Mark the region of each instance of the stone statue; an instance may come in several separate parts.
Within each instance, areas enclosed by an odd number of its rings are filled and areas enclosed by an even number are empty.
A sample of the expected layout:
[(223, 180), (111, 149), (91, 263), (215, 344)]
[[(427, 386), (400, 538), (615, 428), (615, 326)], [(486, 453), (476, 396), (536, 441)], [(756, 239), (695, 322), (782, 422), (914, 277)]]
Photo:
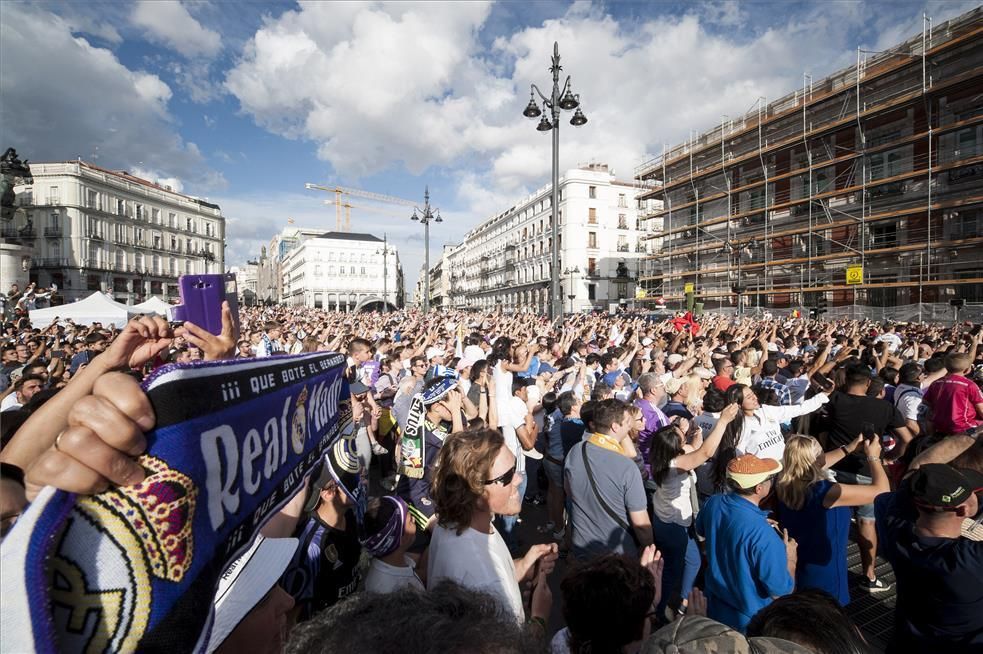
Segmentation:
[(0, 158), (0, 218), (5, 221), (13, 220), (16, 210), (14, 203), (15, 199), (14, 186), (21, 184), (33, 184), (33, 179), (28, 161), (20, 162), (15, 148), (8, 148)]

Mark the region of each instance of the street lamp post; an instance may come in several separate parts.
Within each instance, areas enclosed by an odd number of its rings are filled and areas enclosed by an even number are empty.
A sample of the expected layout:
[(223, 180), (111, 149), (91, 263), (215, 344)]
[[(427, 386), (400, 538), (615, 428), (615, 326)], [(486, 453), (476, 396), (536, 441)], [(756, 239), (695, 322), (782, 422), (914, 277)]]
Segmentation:
[(388, 313), (388, 287), (387, 283), (388, 279), (388, 245), (387, 236), (384, 232), (384, 244), (381, 251), (377, 250), (375, 255), (382, 254), (384, 263), (383, 270), (383, 300), (384, 304), (383, 309), (383, 314)]
[[(550, 305), (550, 319), (555, 320), (562, 315), (562, 298), (559, 286), (559, 242), (558, 204), (559, 164), (558, 154), (559, 148), (559, 119), (561, 110), (576, 110), (570, 121), (571, 125), (579, 127), (585, 124), (587, 120), (580, 107), (579, 96), (572, 93), (569, 75), (560, 89), (559, 83), (561, 67), (558, 43), (554, 42), (551, 70), (553, 83), (552, 92), (548, 99), (535, 84), (531, 85), (530, 100), (522, 115), (534, 119), (543, 114), (537, 126), (537, 130), (543, 132), (552, 131), (552, 184), (551, 213), (552, 227)], [(543, 112), (541, 112), (535, 97), (537, 93), (543, 104)], [(552, 121), (544, 114), (548, 111)]]
[(429, 188), (425, 187), (425, 201), (423, 209), (414, 208), (411, 220), (419, 222), (425, 226), (425, 258), (424, 281), (424, 313), (428, 313), (430, 308), (429, 287), (429, 226), (431, 221), (438, 223), (442, 222), (442, 218), (440, 217), (439, 210), (432, 209), (430, 205)]
[(578, 266), (574, 266), (573, 268), (568, 268), (564, 270), (563, 275), (569, 278), (569, 290), (568, 298), (570, 301), (570, 313), (573, 314), (574, 310), (573, 302), (576, 297), (576, 293), (574, 289), (573, 282), (574, 276), (580, 272)]

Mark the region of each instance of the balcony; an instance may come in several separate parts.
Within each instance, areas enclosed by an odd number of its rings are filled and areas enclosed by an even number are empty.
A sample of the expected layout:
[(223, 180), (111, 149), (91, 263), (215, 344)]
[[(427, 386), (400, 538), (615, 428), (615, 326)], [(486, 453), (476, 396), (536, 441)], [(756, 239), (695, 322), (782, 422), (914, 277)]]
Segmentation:
[(627, 243), (625, 244), (618, 244), (617, 247), (617, 251), (620, 252), (628, 252), (630, 251), (630, 247)]
[(46, 237), (56, 238), (60, 238), (62, 235), (62, 228), (59, 226), (55, 227), (47, 227), (43, 230)]
[(12, 239), (32, 240), (36, 238), (36, 232), (34, 227), (30, 225), (19, 228), (15, 228), (11, 226), (5, 226), (0, 230), (0, 234), (3, 238)]
[(69, 259), (49, 258), (42, 258), (40, 259), (33, 260), (33, 267), (44, 269), (55, 268), (65, 268), (69, 267)]
[(87, 236), (90, 240), (103, 241), (104, 241), (104, 236), (100, 233), (93, 232), (89, 232), (88, 234), (87, 232)]

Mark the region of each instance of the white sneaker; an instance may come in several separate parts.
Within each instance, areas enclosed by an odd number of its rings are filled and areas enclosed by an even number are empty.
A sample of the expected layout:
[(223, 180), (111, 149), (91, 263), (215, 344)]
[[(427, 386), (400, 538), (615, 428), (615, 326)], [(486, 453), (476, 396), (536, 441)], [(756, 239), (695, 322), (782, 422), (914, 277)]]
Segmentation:
[(540, 460), (543, 459), (543, 454), (538, 451), (539, 450), (533, 449), (524, 449), (523, 454), (528, 458), (536, 460)]

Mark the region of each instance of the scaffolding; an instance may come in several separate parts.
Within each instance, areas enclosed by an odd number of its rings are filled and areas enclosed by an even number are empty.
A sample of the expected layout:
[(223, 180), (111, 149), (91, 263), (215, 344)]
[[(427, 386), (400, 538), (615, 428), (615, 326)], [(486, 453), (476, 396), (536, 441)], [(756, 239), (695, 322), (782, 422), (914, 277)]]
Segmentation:
[[(686, 285), (693, 284), (698, 300), (713, 310), (814, 308), (822, 298), (832, 307), (881, 307), (946, 303), (950, 298), (983, 303), (983, 14), (982, 7), (937, 26), (925, 15), (921, 34), (883, 53), (857, 49), (856, 64), (818, 81), (805, 73), (801, 88), (769, 104), (761, 97), (738, 119), (725, 116), (714, 130), (691, 137), (635, 168), (640, 201), (656, 201), (642, 219), (658, 221), (648, 234), (651, 255), (641, 269), (640, 281), (647, 300), (683, 301)], [(862, 284), (847, 283), (847, 269), (860, 266), (863, 272)]]

